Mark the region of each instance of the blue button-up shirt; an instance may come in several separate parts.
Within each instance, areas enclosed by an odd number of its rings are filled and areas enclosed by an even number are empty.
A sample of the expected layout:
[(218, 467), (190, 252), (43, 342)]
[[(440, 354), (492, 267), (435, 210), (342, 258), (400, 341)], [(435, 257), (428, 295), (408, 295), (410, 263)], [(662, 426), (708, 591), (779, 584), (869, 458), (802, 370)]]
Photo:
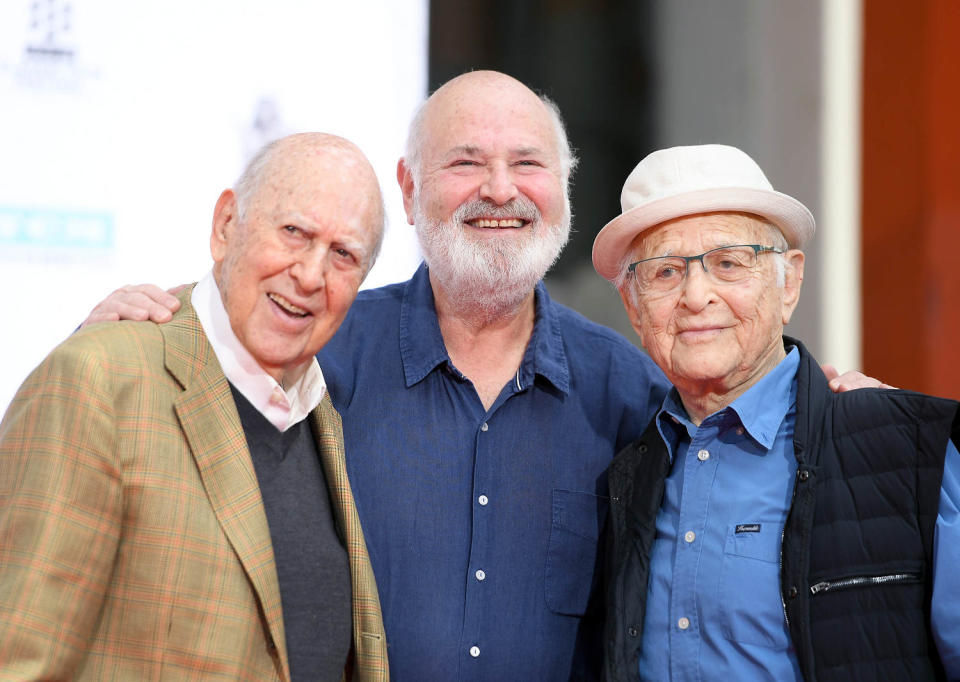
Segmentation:
[(452, 365), (441, 336), (426, 268), (422, 267), (409, 282), (360, 293), (339, 332), (318, 356), (334, 403), (343, 418), (348, 471), (379, 589), (389, 647), (391, 674), (394, 680), (559, 680), (587, 674), (578, 667), (586, 645), (597, 633), (582, 625), (595, 571), (597, 542), (606, 511), (606, 468), (616, 451), (638, 437), (662, 401), (667, 382), (649, 359), (620, 336), (551, 301), (543, 285), (537, 285), (535, 328), (518, 371), (487, 411), (470, 382)]
[[(797, 465), (793, 449), (799, 354), (794, 348), (781, 363), (729, 406), (709, 416), (698, 427), (690, 421), (675, 391), (670, 391), (656, 420), (673, 462), (657, 519), (639, 670), (641, 680), (743, 679), (802, 680), (785, 619), (780, 592), (780, 547)], [(960, 573), (950, 567), (960, 554), (960, 524), (956, 502), (960, 500), (960, 488), (956, 474), (960, 459), (954, 446), (948, 445), (939, 517), (935, 529), (934, 605), (940, 595), (940, 616), (934, 608), (933, 627), (941, 655), (953, 678), (958, 660)]]

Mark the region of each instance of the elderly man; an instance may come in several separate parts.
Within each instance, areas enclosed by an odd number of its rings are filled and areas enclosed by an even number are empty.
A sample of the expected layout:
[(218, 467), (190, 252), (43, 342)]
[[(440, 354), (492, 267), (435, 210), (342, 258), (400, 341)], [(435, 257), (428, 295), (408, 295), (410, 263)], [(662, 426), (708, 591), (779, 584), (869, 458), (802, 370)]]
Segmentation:
[[(592, 651), (599, 647), (599, 628), (586, 614), (594, 580), (598, 538), (607, 508), (606, 469), (615, 453), (638, 437), (666, 393), (666, 381), (650, 360), (623, 338), (552, 301), (540, 280), (567, 241), (570, 217), (567, 187), (574, 161), (557, 108), (508, 75), (480, 70), (451, 80), (430, 96), (411, 124), (407, 152), (396, 168), (409, 222), (415, 226), (426, 264), (407, 282), (360, 293), (341, 329), (319, 355), (334, 404), (343, 416), (348, 468), (382, 600), (394, 680), (590, 679), (600, 672)], [(136, 316), (164, 320), (173, 301), (155, 286), (121, 289), (94, 310), (92, 320)]]
[[(348, 468), (383, 604), (394, 680), (553, 680), (594, 678), (599, 670), (599, 630), (584, 619), (594, 579), (599, 534), (606, 512), (605, 471), (614, 453), (636, 438), (665, 393), (667, 383), (651, 361), (623, 338), (552, 301), (540, 280), (567, 241), (570, 219), (567, 184), (575, 162), (556, 108), (507, 75), (482, 71), (459, 76), (435, 91), (411, 124), (407, 153), (396, 168), (408, 218), (415, 227), (426, 262), (408, 282), (360, 293), (340, 331), (318, 356), (335, 405), (343, 416)], [(91, 320), (136, 316), (164, 319), (171, 300), (153, 286), (119, 291), (95, 310)]]
[(955, 566), (960, 556), (960, 460), (953, 444), (960, 435), (960, 420), (955, 402), (904, 391), (866, 390), (834, 395), (804, 345), (781, 334), (799, 298), (804, 262), (802, 248), (815, 231), (813, 217), (799, 201), (773, 190), (760, 169), (744, 152), (719, 144), (661, 150), (646, 157), (627, 179), (622, 196), (623, 212), (597, 235), (592, 256), (598, 273), (617, 284), (629, 317), (648, 352), (674, 386), (644, 434), (615, 457), (609, 472), (611, 507), (608, 529), (606, 673), (609, 680), (723, 679), (918, 680), (960, 676), (960, 580)]
[(298, 680), (387, 680), (386, 647), (376, 589), (345, 469), (340, 420), (331, 403), (314, 355), (338, 328), (374, 260), (384, 228), (382, 202), (374, 172), (361, 152), (347, 140), (323, 134), (302, 134), (269, 145), (251, 163), (233, 190), (225, 190), (216, 204), (211, 237), (212, 273), (180, 295), (180, 310), (168, 324), (95, 325), (76, 334), (51, 353), (21, 387), (0, 425), (0, 679), (162, 680)]

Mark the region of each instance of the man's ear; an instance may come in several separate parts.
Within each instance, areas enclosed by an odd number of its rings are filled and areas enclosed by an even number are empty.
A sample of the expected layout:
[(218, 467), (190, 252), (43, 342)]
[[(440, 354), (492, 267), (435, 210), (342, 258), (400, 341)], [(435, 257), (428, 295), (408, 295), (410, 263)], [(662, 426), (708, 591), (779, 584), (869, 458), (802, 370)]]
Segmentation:
[(215, 263), (220, 263), (225, 257), (228, 241), (233, 238), (233, 233), (239, 218), (235, 193), (230, 189), (226, 189), (221, 194), (216, 204), (213, 219), (210, 241), (211, 254)]
[(783, 292), (782, 322), (785, 326), (790, 320), (798, 302), (803, 279), (805, 258), (804, 252), (794, 249), (786, 252), (783, 256), (785, 263), (785, 276)]
[(641, 316), (638, 307), (638, 303), (629, 283), (626, 283), (616, 288), (622, 300), (627, 317), (638, 336), (641, 336), (640, 325)]
[(398, 161), (397, 166), (397, 180), (402, 193), (404, 207), (407, 217), (408, 222), (411, 226), (415, 224), (414, 215), (414, 201), (415, 185), (412, 171), (408, 165), (405, 158), (401, 157)]

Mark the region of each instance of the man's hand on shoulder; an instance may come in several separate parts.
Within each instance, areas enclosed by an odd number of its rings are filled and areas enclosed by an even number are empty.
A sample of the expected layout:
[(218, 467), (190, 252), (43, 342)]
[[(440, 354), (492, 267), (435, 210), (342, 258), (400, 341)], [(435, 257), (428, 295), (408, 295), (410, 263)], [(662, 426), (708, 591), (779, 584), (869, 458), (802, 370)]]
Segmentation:
[(841, 392), (863, 388), (897, 388), (870, 377), (869, 377), (857, 371), (848, 371), (842, 374), (833, 366), (828, 364), (823, 364), (822, 369), (828, 381), (830, 388), (835, 392)]
[(98, 322), (125, 320), (144, 321), (148, 320), (158, 323), (168, 322), (180, 307), (180, 301), (173, 295), (182, 289), (183, 285), (165, 291), (157, 286), (150, 284), (126, 285), (114, 291), (94, 308), (81, 327)]

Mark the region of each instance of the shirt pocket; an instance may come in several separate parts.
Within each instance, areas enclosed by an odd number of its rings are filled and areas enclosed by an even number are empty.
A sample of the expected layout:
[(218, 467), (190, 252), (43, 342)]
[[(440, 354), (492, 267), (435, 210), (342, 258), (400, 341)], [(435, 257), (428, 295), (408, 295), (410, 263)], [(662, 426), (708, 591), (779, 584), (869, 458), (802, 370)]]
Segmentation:
[(783, 611), (780, 587), (780, 572), (781, 522), (777, 520), (729, 526), (725, 542), (718, 596), (719, 618), (723, 634), (728, 640), (775, 649), (788, 649), (790, 642)]
[(606, 514), (608, 499), (588, 492), (554, 489), (552, 493), (552, 520), (545, 569), (545, 596), (548, 609), (559, 614), (580, 616), (585, 613), (594, 581), (600, 529)]

